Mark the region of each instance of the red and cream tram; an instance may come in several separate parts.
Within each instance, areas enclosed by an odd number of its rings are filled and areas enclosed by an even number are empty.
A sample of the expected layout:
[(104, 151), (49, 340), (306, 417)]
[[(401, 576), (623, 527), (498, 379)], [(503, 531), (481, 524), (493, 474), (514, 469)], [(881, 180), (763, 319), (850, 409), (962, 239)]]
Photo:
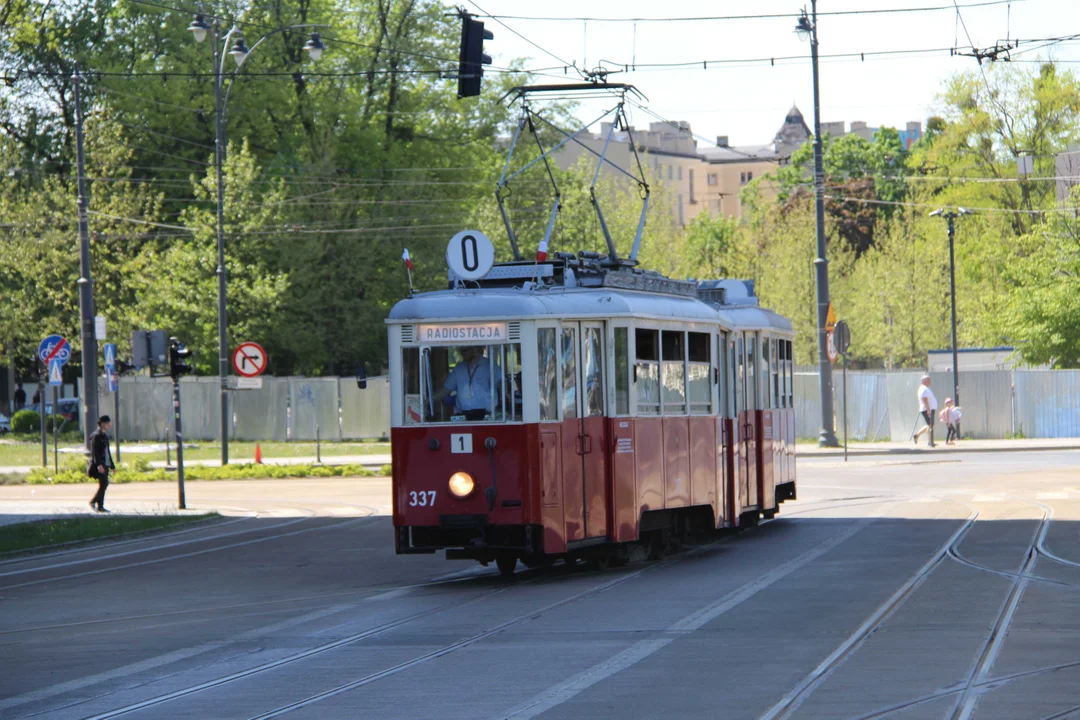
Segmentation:
[(635, 542), (658, 547), (687, 532), (747, 525), (775, 514), (781, 501), (795, 497), (792, 325), (787, 319), (759, 306), (750, 282), (735, 280), (683, 282), (623, 265), (611, 265), (591, 254), (558, 254), (551, 261), (496, 264), (480, 281), (451, 283), (450, 289), (416, 294), (396, 304), (388, 318), (392, 419), (394, 521), (397, 553), (431, 553), (445, 548), (447, 557), (497, 563), (502, 572), (511, 572), (519, 559), (531, 567), (560, 558), (618, 558)]

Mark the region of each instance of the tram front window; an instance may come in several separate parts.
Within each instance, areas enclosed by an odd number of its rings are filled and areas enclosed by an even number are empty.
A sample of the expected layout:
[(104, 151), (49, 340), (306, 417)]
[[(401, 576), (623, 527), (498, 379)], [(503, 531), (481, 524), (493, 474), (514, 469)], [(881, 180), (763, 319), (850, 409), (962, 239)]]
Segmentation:
[(410, 361), (418, 352), (417, 348), (405, 348), (403, 358), (406, 416), (406, 424), (478, 422), (512, 422), (521, 420), (521, 383), (520, 344), (431, 346), (419, 349), (419, 362)]

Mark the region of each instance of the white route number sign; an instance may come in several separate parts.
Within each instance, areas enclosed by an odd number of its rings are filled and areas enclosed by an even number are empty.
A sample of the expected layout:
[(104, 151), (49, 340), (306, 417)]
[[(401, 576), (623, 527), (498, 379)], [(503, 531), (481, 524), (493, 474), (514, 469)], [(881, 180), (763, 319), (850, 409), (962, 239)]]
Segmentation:
[(251, 342), (246, 342), (239, 345), (235, 350), (232, 356), (233, 367), (237, 374), (246, 378), (253, 378), (259, 376), (265, 371), (267, 364), (267, 356), (265, 350), (258, 344)]
[(489, 238), (480, 231), (466, 230), (456, 233), (448, 244), (446, 254), (447, 264), (458, 278), (464, 280), (477, 280), (486, 276), (493, 266), (495, 258), (495, 252), (493, 244)]

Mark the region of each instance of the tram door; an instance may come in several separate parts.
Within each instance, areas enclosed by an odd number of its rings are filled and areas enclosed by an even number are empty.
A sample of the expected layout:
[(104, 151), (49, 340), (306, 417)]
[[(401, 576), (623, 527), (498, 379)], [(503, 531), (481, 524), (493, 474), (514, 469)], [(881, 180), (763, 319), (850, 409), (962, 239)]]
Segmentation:
[[(564, 456), (564, 479), (576, 478), (580, 472), (581, 481), (572, 483), (579, 488), (582, 511), (582, 533), (568, 532), (568, 540), (601, 537), (608, 535), (608, 503), (605, 406), (605, 384), (604, 371), (605, 361), (604, 324), (600, 322), (582, 322), (578, 323), (563, 323), (563, 335), (564, 449), (571, 445), (567, 440), (571, 440), (575, 455)], [(568, 525), (578, 518), (571, 518), (568, 513)], [(566, 491), (571, 493), (571, 485), (567, 483)], [(580, 467), (568, 467), (572, 464), (580, 463)], [(568, 510), (572, 506), (569, 501), (566, 505)]]
[(755, 333), (737, 334), (735, 359), (736, 411), (735, 423), (737, 427), (736, 490), (739, 496), (740, 504), (743, 508), (756, 505), (758, 501), (755, 440), (756, 377), (755, 368), (756, 362)]

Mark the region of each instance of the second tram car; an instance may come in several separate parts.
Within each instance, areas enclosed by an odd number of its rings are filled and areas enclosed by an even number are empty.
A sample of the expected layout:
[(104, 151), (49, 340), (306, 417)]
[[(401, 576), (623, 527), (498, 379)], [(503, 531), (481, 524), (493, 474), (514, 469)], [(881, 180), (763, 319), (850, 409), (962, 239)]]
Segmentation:
[(393, 516), (398, 554), (446, 551), (447, 557), (497, 563), (502, 572), (512, 572), (519, 559), (529, 566), (580, 558), (606, 560), (622, 557), (634, 542), (662, 549), (670, 539), (698, 530), (743, 526), (774, 515), (782, 501), (796, 497), (792, 332), (790, 320), (759, 306), (751, 282), (738, 280), (678, 281), (591, 255), (559, 253), (551, 261), (496, 264), (482, 280), (466, 284), (452, 279), (448, 290), (419, 293), (397, 303), (387, 319), (392, 400)]

